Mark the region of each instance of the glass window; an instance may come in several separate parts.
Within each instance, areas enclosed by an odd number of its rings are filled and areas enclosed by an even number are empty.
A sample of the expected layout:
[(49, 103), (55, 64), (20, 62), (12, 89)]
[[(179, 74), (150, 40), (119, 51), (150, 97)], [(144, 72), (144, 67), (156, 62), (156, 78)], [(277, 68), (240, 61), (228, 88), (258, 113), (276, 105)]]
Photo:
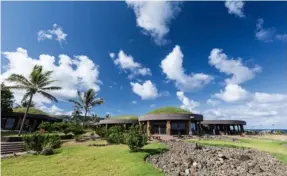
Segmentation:
[(8, 129), (12, 129), (14, 124), (15, 120), (14, 118), (8, 118), (6, 122), (6, 124), (5, 128)]

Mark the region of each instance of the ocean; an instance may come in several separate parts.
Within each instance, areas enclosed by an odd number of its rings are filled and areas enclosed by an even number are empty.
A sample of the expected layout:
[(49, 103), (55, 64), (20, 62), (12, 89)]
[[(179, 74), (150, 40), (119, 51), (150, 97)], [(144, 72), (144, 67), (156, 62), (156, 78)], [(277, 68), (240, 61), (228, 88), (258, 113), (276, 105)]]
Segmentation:
[(246, 129), (244, 130), (258, 131), (259, 132), (260, 131), (273, 130), (278, 131), (276, 130), (280, 130), (283, 131), (286, 135), (287, 133), (287, 129)]

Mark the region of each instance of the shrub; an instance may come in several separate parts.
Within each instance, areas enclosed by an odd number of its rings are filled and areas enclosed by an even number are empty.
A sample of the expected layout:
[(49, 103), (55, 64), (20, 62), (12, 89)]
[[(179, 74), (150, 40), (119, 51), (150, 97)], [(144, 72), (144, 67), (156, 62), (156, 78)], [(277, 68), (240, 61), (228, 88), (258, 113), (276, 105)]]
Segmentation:
[(42, 122), (39, 126), (40, 128), (46, 130), (44, 131), (52, 132), (52, 126), (50, 122)]
[(61, 126), (62, 128), (61, 123), (54, 122), (56, 123), (51, 123), (51, 131), (55, 131), (60, 132), (61, 130)]
[(124, 139), (123, 138), (123, 130), (121, 126), (115, 126), (111, 127), (107, 130), (108, 134), (106, 138), (106, 139), (109, 143), (113, 143), (118, 144), (123, 143)]
[(33, 133), (35, 134), (27, 135), (23, 136), (23, 140), (25, 145), (25, 147), (27, 150), (31, 150), (39, 152), (43, 150), (44, 147), (59, 148), (61, 145), (61, 141), (60, 136), (56, 135), (48, 135), (37, 133)]
[(45, 138), (44, 142), (44, 146), (48, 146), (54, 148), (52, 149), (60, 148), (61, 146), (61, 139), (59, 135), (46, 135)]
[(100, 136), (102, 138), (104, 138), (107, 133), (107, 131), (106, 127), (102, 126), (104, 127), (97, 127), (95, 130), (96, 134)]
[(128, 140), (128, 145), (130, 149), (132, 152), (136, 152), (140, 150), (139, 149), (143, 147), (147, 142), (147, 137), (143, 130), (140, 126), (133, 126), (129, 131), (128, 139), (127, 142)]
[(71, 123), (64, 122), (60, 122), (59, 124), (58, 122), (60, 129), (60, 131), (67, 135), (67, 134), (71, 132), (71, 127), (70, 129)]
[(85, 133), (85, 132), (82, 126), (78, 124), (71, 124), (69, 128), (70, 128), (70, 130), (74, 135), (76, 140), (80, 135), (81, 135)]
[(35, 133), (31, 135), (27, 135), (23, 136), (23, 140), (25, 145), (25, 148), (28, 150), (33, 150), (39, 152), (43, 149), (44, 139), (45, 141), (45, 136), (41, 134), (37, 133)]

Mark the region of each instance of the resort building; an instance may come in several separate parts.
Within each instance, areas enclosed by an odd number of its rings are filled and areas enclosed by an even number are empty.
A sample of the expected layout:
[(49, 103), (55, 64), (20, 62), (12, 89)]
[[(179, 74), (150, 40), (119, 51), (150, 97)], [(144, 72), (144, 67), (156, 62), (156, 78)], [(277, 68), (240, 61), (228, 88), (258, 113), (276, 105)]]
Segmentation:
[(118, 116), (111, 118), (100, 120), (99, 122), (92, 124), (91, 125), (91, 126), (96, 127), (100, 127), (104, 126), (108, 128), (115, 125), (121, 125), (125, 127), (128, 127), (134, 124), (138, 124), (138, 117), (136, 116), (131, 115), (127, 115), (125, 116)]
[(228, 135), (235, 134), (239, 134), (244, 132), (244, 127), (242, 126), (247, 124), (246, 123), (245, 121), (235, 120), (205, 120), (203, 121), (202, 122), (202, 126), (205, 130), (207, 133), (216, 135), (221, 133), (226, 134), (230, 134)]
[[(26, 131), (35, 131), (42, 122), (47, 122), (45, 121), (52, 122), (60, 122), (63, 120), (49, 115), (43, 114), (27, 114), (24, 126), (23, 125), (23, 130)], [(1, 116), (1, 130), (19, 130), (22, 122), (23, 116), (24, 118), (24, 113), (20, 112), (14, 112), (10, 113), (2, 113)]]
[(135, 116), (122, 116), (109, 118), (93, 124), (93, 126), (105, 126), (108, 128), (114, 125), (122, 125), (126, 127), (139, 123), (141, 125), (145, 125), (147, 130), (147, 136), (154, 135), (193, 135), (202, 133), (215, 135), (222, 134), (232, 135), (233, 134), (239, 134), (245, 131), (243, 125), (247, 125), (245, 121), (235, 120), (204, 120), (203, 115), (199, 114), (194, 114), (186, 110), (174, 107), (167, 107), (154, 110), (145, 115), (139, 117)]

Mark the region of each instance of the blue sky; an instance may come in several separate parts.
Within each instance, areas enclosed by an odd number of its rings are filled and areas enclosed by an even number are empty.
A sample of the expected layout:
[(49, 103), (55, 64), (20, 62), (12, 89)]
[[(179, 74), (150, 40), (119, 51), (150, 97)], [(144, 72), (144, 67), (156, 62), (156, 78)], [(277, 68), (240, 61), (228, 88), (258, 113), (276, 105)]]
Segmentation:
[[(33, 64), (43, 64), (45, 69), (55, 71), (53, 78), (59, 80), (59, 85), (65, 88), (62, 92), (53, 93), (61, 100), (57, 105), (38, 97), (34, 98), (38, 107), (50, 113), (59, 114), (70, 114), (74, 106), (66, 100), (75, 97), (76, 89), (94, 88), (99, 91), (99, 97), (103, 97), (106, 102), (102, 105), (94, 108), (90, 111), (102, 116), (109, 112), (113, 115), (135, 114), (141, 115), (155, 108), (166, 106), (176, 106), (188, 109), (194, 112), (202, 113), (206, 119), (239, 119), (246, 120), (249, 126), (270, 128), (274, 124), (279, 128), (287, 128), (287, 112), (284, 108), (287, 104), (286, 61), (287, 27), (286, 18), (287, 2), (241, 2), (233, 4), (229, 2), (185, 2), (181, 3), (163, 2), (126, 2), (2, 2), (2, 46), (1, 50), (2, 72), (1, 79), (4, 79), (14, 72), (26, 75), (30, 72)], [(16, 100), (20, 101), (23, 93), (15, 92)]]

